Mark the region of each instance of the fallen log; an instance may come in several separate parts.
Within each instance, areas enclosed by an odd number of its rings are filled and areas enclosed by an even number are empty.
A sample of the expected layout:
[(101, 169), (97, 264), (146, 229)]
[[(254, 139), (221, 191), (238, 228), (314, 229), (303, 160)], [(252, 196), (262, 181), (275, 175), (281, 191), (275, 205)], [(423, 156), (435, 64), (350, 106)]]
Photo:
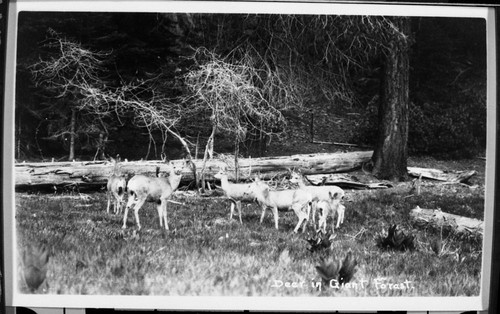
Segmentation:
[(344, 146), (349, 147), (353, 147), (373, 149), (373, 147), (366, 146), (357, 144), (345, 143), (339, 142), (335, 142), (321, 141), (313, 140), (312, 143), (314, 144), (327, 145)]
[(327, 185), (334, 185), (338, 186), (342, 188), (351, 189), (386, 189), (394, 186), (391, 182), (384, 181), (372, 182), (363, 183), (357, 180), (352, 176), (343, 174), (319, 174), (317, 175), (308, 175), (304, 177), (312, 184), (316, 186)]
[[(345, 172), (360, 168), (362, 163), (370, 161), (373, 151), (361, 151), (357, 152), (323, 154), (307, 154), (277, 157), (239, 159), (239, 177), (242, 181), (250, 179), (257, 174), (263, 179), (271, 179), (279, 175), (287, 174), (289, 169), (295, 168), (303, 170), (309, 174)], [(31, 163), (16, 163), (14, 167), (15, 187), (19, 188), (45, 186), (64, 186), (68, 185), (89, 186), (96, 185), (101, 186), (106, 184), (108, 178), (113, 172), (114, 166), (112, 162), (100, 161), (96, 162), (53, 162)], [(170, 169), (167, 163), (160, 161), (132, 161), (119, 163), (119, 172), (130, 177), (136, 174), (142, 174), (155, 177), (157, 166), (162, 173), (168, 173)], [(224, 161), (214, 159), (207, 162), (205, 178), (209, 181), (214, 180), (213, 175), (218, 172)], [(182, 182), (186, 183), (194, 181), (194, 176), (191, 169), (185, 167)], [(202, 159), (192, 160), (198, 173), (202, 166)], [(234, 180), (234, 165), (227, 165), (229, 170), (229, 179)], [(171, 162), (181, 162), (175, 160)]]
[(484, 231), (484, 222), (481, 220), (465, 217), (444, 212), (440, 210), (424, 209), (418, 206), (410, 211), (410, 219), (417, 225), (422, 226), (432, 226), (438, 229), (443, 228), (447, 228), (453, 230), (458, 233), (465, 233), (482, 236)]
[(408, 167), (408, 175), (415, 177), (419, 177), (441, 181), (445, 182), (460, 183), (465, 183), (473, 176), (477, 174), (477, 172), (473, 170), (471, 171), (459, 171), (447, 172), (442, 170), (429, 168)]

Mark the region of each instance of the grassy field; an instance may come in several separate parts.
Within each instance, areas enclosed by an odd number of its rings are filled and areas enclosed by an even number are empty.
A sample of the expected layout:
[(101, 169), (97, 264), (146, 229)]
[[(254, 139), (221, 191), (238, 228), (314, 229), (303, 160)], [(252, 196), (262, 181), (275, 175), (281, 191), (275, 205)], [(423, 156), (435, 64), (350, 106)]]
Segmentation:
[[(234, 218), (229, 220), (229, 202), (220, 197), (202, 198), (189, 191), (179, 191), (173, 199), (184, 204), (169, 204), (168, 217), (170, 231), (160, 230), (156, 209), (152, 204), (147, 204), (140, 212), (142, 230), (137, 232), (130, 212), (127, 230), (121, 230), (122, 217), (106, 213), (106, 197), (104, 192), (83, 195), (75, 192), (59, 194), (38, 194), (16, 193), (16, 216), (19, 248), (34, 243), (46, 245), (50, 251), (46, 283), (34, 293), (63, 294), (238, 296), (478, 296), (480, 291), (482, 239), (462, 236), (430, 228), (424, 229), (411, 225), (408, 212), (417, 205), (423, 208), (439, 208), (444, 211), (469, 217), (482, 219), (484, 211), (484, 160), (472, 160), (457, 162), (446, 162), (420, 158), (410, 160), (409, 166), (435, 167), (445, 170), (478, 170), (470, 186), (441, 184), (425, 180), (420, 196), (409, 196), (411, 182), (406, 182), (385, 190), (346, 190), (346, 210), (344, 224), (337, 230), (331, 247), (311, 253), (306, 238), (312, 235), (311, 228), (302, 234), (292, 234), (297, 219), (292, 212), (280, 213), (280, 231), (273, 228), (272, 215), (269, 211), (263, 224), (259, 224), (260, 210), (256, 204), (244, 204), (242, 225)], [(342, 287), (329, 287), (323, 284), (315, 268), (324, 259), (343, 260), (349, 251), (357, 262), (353, 279)], [(416, 251), (383, 250), (377, 246), (377, 239), (387, 234), (387, 230), (391, 224), (397, 224), (399, 229), (415, 236)], [(20, 278), (21, 291), (28, 292), (26, 285)]]

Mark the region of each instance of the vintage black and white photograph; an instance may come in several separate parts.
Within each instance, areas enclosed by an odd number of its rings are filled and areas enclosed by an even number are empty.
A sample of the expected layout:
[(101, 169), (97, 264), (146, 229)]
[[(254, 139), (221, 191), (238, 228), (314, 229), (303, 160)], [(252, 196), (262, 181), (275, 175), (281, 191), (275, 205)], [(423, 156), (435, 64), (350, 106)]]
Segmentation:
[(474, 297), (481, 296), (487, 159), (487, 24), (485, 18), (360, 14), (127, 12), (51, 12), (23, 11), (18, 14), (15, 78), (14, 158), (16, 283), (18, 294), (38, 295), (306, 297)]

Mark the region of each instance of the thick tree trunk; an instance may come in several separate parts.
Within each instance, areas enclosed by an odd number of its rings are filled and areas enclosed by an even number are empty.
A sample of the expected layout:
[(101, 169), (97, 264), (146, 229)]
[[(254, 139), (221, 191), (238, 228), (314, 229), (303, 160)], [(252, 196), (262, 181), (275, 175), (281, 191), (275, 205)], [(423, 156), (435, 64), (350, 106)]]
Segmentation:
[[(409, 68), (408, 41), (405, 39), (397, 38), (390, 43), (390, 47), (385, 56), (385, 60), (381, 90), (379, 109), (379, 133), (373, 157), (373, 175), (380, 179), (384, 179), (394, 181), (399, 181), (407, 179), (407, 148), (408, 126), (408, 112), (409, 96), (408, 92), (409, 78)], [(399, 17), (393, 19), (395, 26), (404, 34), (410, 35), (410, 24), (408, 18)]]
[[(256, 173), (263, 179), (270, 179), (278, 175), (288, 174), (288, 169), (296, 168), (301, 169), (304, 174), (312, 174), (345, 172), (357, 169), (364, 163), (370, 160), (372, 156), (372, 151), (329, 154), (295, 155), (280, 157), (239, 159), (239, 176), (241, 180), (250, 180)], [(58, 185), (69, 185), (73, 184), (82, 186), (91, 185), (105, 185), (108, 178), (113, 172), (114, 166), (112, 162), (57, 162), (35, 163), (20, 163), (15, 165), (15, 184), (16, 188)], [(129, 176), (140, 174), (155, 176), (157, 167), (161, 167), (159, 171), (168, 173), (169, 169), (166, 163), (159, 161), (139, 161), (135, 162), (123, 162), (119, 164), (120, 173)], [(219, 160), (207, 160), (205, 167), (207, 180), (214, 180), (213, 175), (218, 172), (220, 168), (224, 163)], [(194, 181), (193, 170), (186, 167), (183, 176), (183, 184)], [(228, 165), (229, 175), (230, 180), (234, 180), (234, 165)], [(201, 169), (204, 160), (192, 160), (196, 169)]]

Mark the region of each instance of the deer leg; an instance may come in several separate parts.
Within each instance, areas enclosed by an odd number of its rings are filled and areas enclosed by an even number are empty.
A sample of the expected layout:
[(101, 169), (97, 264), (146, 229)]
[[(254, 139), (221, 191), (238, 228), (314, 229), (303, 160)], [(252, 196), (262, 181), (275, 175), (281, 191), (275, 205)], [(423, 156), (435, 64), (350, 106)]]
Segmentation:
[(123, 209), (124, 203), (125, 203), (124, 200), (123, 195), (119, 198), (118, 203), (119, 201), (117, 208), (117, 214), (121, 214)]
[[(321, 228), (321, 231), (325, 234), (326, 234), (328, 214), (328, 212), (324, 212), (323, 214), (324, 216)], [(332, 232), (334, 231), (333, 226), (333, 219), (332, 222)]]
[(273, 208), (272, 206), (272, 211), (274, 216), (275, 226), (275, 227), (278, 231), (278, 218), (279, 220), (278, 213), (278, 209), (275, 205)]
[(117, 214), (121, 213), (121, 209), (123, 201), (123, 195), (115, 194), (114, 193), (114, 198), (115, 204), (114, 209), (114, 213)]
[(163, 225), (163, 210), (161, 202), (159, 203), (157, 203), (157, 210), (159, 221), (160, 227), (164, 226)]
[(260, 220), (260, 224), (262, 224), (264, 218), (266, 213), (267, 207), (266, 205), (262, 204), (262, 212)]
[(231, 203), (230, 212), (230, 220), (232, 220), (233, 214), (234, 213), (235, 201), (232, 199), (230, 199)]
[(134, 214), (136, 223), (138, 227), (138, 230), (142, 229), (141, 228), (139, 217), (139, 213), (138, 215), (140, 209), (144, 204), (146, 200), (146, 198), (142, 198), (144, 199), (139, 199), (136, 203), (134, 207)]
[(107, 214), (109, 214), (110, 205), (111, 201), (111, 197), (110, 192), (107, 192)]
[[(294, 233), (297, 233), (302, 224), (302, 222), (307, 220), (307, 213), (303, 211), (303, 207), (305, 206), (298, 203), (296, 203), (292, 205), (292, 209), (298, 218), (298, 222), (294, 229)], [(303, 233), (306, 227), (306, 224), (304, 224), (304, 227), (303, 227), (302, 231)]]
[[(169, 230), (167, 219), (167, 199), (163, 199), (161, 202), (160, 207), (161, 207), (163, 220), (164, 220), (165, 230)], [(162, 227), (161, 223), (160, 222), (160, 227)]]
[(126, 228), (126, 224), (128, 213), (129, 208), (127, 205), (124, 212), (123, 222), (122, 229), (125, 229)]
[[(332, 235), (335, 231), (335, 212), (332, 212), (332, 216), (331, 218), (332, 220), (331, 225), (332, 231)], [(337, 213), (337, 229), (339, 225), (340, 213), (337, 208), (336, 215)]]
[(337, 222), (337, 227), (338, 229), (339, 225), (343, 223), (344, 219), (344, 210), (343, 208), (339, 208), (338, 212), (339, 214), (339, 218)]
[[(294, 233), (297, 233), (302, 223), (305, 219), (304, 215), (303, 214), (299, 214), (298, 217), (299, 219), (297, 224), (294, 229)], [(302, 230), (303, 233), (305, 229), (305, 226)]]
[(117, 214), (117, 198), (116, 194), (113, 193), (113, 213), (116, 214)]
[[(304, 226), (303, 233), (306, 228), (309, 222), (311, 210), (311, 206), (312, 206), (310, 202), (307, 202), (306, 207), (306, 211), (304, 212), (302, 212), (304, 216)], [(316, 229), (314, 223), (313, 224), (314, 229)]]
[(240, 224), (242, 224), (241, 209), (241, 201), (237, 201), (236, 204), (237, 209), (238, 211)]
[(312, 202), (311, 208), (312, 210), (312, 222), (315, 233), (317, 231), (316, 224), (316, 214), (317, 206), (317, 202)]
[(302, 220), (304, 223), (302, 229), (302, 233), (304, 233), (307, 228), (308, 223), (308, 219), (305, 212), (304, 214), (303, 212), (303, 216)]
[(126, 224), (129, 208), (131, 208), (134, 204), (134, 198), (132, 194), (129, 197), (128, 201), (126, 205), (124, 213), (122, 229), (124, 229), (126, 228)]

